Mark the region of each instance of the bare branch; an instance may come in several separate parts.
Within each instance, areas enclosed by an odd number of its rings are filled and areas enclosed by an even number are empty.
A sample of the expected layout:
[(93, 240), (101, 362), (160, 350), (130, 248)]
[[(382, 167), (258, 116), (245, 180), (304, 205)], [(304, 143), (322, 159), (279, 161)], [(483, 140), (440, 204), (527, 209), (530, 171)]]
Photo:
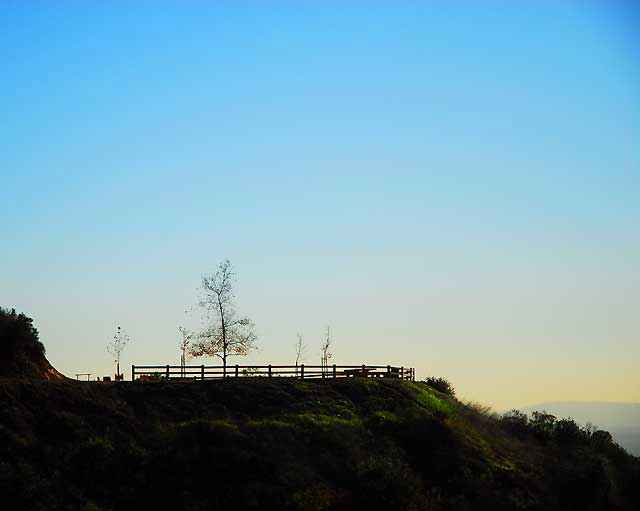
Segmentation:
[(253, 349), (257, 338), (254, 332), (254, 323), (247, 317), (238, 316), (235, 304), (235, 297), (233, 293), (233, 284), (235, 280), (235, 274), (228, 259), (219, 264), (218, 269), (215, 273), (202, 276), (201, 290), (202, 294), (198, 304), (202, 310), (205, 326), (198, 332), (194, 334), (189, 352), (193, 357), (206, 356), (216, 356), (222, 359), (224, 367), (228, 356), (237, 355), (245, 355)]
[(298, 366), (303, 357), (306, 350), (306, 347), (303, 340), (303, 336), (301, 333), (297, 333), (296, 350), (296, 364), (294, 365)]
[(126, 346), (130, 340), (130, 338), (124, 331), (120, 326), (118, 326), (115, 334), (110, 342), (107, 346), (107, 352), (114, 357), (114, 362), (116, 365), (116, 380), (120, 379), (120, 371), (119, 366), (120, 364), (121, 354)]

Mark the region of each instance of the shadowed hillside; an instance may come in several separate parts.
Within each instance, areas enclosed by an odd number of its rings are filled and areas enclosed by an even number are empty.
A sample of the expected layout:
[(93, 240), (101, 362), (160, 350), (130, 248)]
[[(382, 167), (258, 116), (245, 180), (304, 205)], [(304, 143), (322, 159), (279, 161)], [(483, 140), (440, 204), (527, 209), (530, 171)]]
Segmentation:
[(430, 378), (424, 384), (390, 379), (359, 378), (316, 380), (253, 377), (212, 381), (102, 383), (67, 380), (50, 366), (29, 317), (0, 309), (2, 372), (0, 379), (0, 508), (15, 510), (100, 510), (159, 509), (199, 510), (222, 509), (341, 510), (354, 509), (454, 510), (637, 510), (640, 505), (640, 462), (614, 443), (608, 433), (580, 428), (572, 421), (536, 413), (530, 419), (518, 411), (499, 417), (475, 405), (466, 405), (453, 398), (454, 390), (445, 379)]
[(8, 509), (186, 509), (267, 509), (316, 510), (341, 509), (514, 510), (638, 510), (639, 462), (602, 435), (595, 442), (563, 427), (557, 434), (539, 435), (511, 419), (502, 421), (477, 407), (467, 406), (425, 384), (365, 379), (303, 381), (290, 379), (249, 378), (242, 380), (199, 382), (162, 382), (109, 384), (70, 381), (56, 382), (8, 380), (0, 383), (0, 501), (9, 503)]
[(66, 378), (54, 368), (46, 359), (44, 346), (39, 340), (37, 329), (33, 328), (32, 319), (22, 314), (16, 314), (15, 310), (0, 309), (0, 377), (27, 378), (31, 379), (62, 380)]

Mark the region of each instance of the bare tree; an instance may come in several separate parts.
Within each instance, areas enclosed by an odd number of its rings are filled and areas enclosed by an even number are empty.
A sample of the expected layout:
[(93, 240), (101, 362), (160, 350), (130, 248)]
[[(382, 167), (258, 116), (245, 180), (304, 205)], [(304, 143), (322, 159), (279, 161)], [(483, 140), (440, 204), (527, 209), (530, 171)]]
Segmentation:
[(298, 376), (298, 367), (300, 362), (304, 356), (306, 350), (306, 346), (303, 341), (303, 336), (301, 333), (297, 333), (296, 350), (296, 376)]
[(219, 264), (217, 273), (202, 276), (202, 298), (198, 305), (202, 308), (206, 324), (202, 330), (194, 334), (189, 354), (195, 357), (204, 356), (219, 357), (223, 364), (223, 375), (226, 376), (227, 356), (246, 355), (254, 346), (256, 339), (254, 331), (254, 323), (247, 317), (239, 316), (236, 309), (233, 287), (235, 276), (230, 261), (226, 260)]
[(116, 381), (121, 380), (122, 376), (119, 369), (121, 354), (124, 349), (130, 340), (129, 336), (128, 336), (119, 325), (115, 334), (112, 339), (107, 346), (107, 352), (114, 357), (115, 357), (114, 362), (116, 365)]
[(322, 367), (322, 374), (324, 378), (325, 372), (328, 372), (328, 361), (332, 358), (333, 354), (329, 352), (329, 348), (331, 344), (330, 328), (328, 325), (321, 349), (322, 355), (321, 363)]
[(185, 378), (186, 374), (186, 367), (187, 359), (190, 358), (190, 348), (192, 336), (193, 334), (183, 327), (178, 327), (182, 337), (180, 341), (179, 346), (181, 353), (181, 377)]

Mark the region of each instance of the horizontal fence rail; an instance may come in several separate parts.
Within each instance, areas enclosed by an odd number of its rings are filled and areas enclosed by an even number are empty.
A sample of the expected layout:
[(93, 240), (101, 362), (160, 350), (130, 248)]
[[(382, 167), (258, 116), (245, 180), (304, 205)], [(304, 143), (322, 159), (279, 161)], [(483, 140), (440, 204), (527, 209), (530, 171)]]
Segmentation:
[(187, 365), (183, 366), (167, 365), (132, 365), (131, 373), (133, 381), (143, 381), (174, 380), (178, 381), (205, 380), (227, 378), (258, 377), (289, 377), (301, 379), (316, 378), (342, 378), (355, 377), (378, 378), (390, 378), (411, 381), (415, 381), (415, 369), (402, 366), (376, 366), (364, 364), (358, 365), (336, 365), (320, 366), (300, 364), (291, 366), (283, 365), (250, 366), (232, 365), (222, 366), (200, 365)]

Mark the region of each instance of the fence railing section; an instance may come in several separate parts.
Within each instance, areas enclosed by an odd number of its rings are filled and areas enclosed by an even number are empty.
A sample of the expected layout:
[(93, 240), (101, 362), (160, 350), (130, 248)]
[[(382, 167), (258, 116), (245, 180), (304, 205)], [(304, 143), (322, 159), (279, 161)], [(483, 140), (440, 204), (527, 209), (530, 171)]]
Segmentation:
[(355, 377), (378, 378), (391, 378), (411, 381), (415, 381), (415, 369), (388, 365), (384, 366), (376, 366), (364, 364), (358, 365), (339, 365), (317, 366), (301, 364), (297, 366), (274, 365), (260, 366), (251, 366), (229, 365), (225, 366), (193, 365), (178, 366), (170, 365), (132, 365), (131, 373), (132, 381), (177, 380), (197, 380), (218, 379), (228, 377), (236, 378), (245, 377), (289, 377), (301, 379), (316, 378), (340, 378)]

